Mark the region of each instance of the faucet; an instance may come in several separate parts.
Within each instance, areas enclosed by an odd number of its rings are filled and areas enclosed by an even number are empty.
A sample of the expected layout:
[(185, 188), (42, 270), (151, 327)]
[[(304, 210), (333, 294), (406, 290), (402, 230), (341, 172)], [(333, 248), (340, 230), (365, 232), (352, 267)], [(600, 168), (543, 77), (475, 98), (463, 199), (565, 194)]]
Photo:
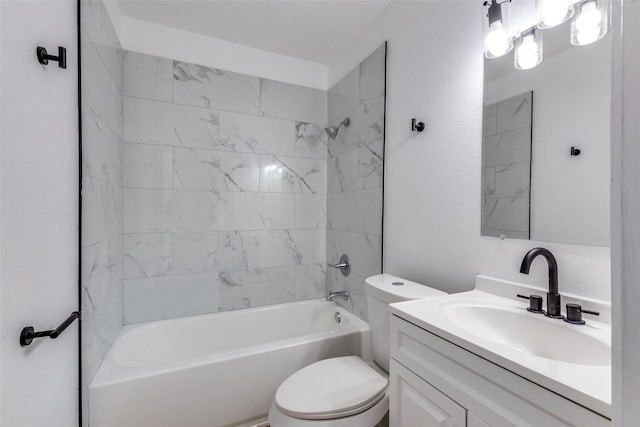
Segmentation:
[(558, 291), (558, 282), (557, 263), (553, 254), (547, 249), (538, 247), (530, 250), (524, 257), (521, 264), (520, 273), (525, 274), (529, 274), (531, 264), (536, 257), (540, 255), (546, 259), (549, 269), (549, 290), (547, 294), (547, 310), (545, 315), (552, 318), (562, 318), (561, 313), (561, 296)]
[(332, 301), (336, 298), (340, 298), (344, 300), (348, 300), (349, 296), (349, 295), (348, 291), (344, 290), (342, 291), (334, 292), (330, 292), (326, 298), (326, 300), (331, 302)]

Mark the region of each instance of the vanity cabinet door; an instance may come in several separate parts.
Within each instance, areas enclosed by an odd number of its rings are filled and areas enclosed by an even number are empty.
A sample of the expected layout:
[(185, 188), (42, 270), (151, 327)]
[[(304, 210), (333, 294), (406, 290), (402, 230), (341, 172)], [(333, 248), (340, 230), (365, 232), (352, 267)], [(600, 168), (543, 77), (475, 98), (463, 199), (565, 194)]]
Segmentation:
[(390, 379), (390, 427), (418, 426), (423, 427), (466, 427), (466, 410), (400, 364), (394, 360), (391, 360)]
[(467, 412), (467, 427), (491, 427), (490, 425), (483, 421), (474, 414), (471, 412)]

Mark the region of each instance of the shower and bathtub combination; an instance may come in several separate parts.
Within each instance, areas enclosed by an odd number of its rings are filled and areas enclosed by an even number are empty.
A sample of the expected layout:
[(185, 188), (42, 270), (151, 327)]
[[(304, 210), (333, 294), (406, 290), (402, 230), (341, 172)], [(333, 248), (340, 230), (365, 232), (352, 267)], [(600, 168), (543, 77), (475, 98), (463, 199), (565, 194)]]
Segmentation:
[[(123, 49), (103, 2), (82, 1), (82, 120), (83, 168), (82, 181), (83, 419), (86, 426), (203, 426), (252, 425), (264, 422), (280, 383), (300, 369), (322, 359), (352, 355), (371, 360), (364, 278), (381, 273), (386, 45), (382, 45), (327, 91), (224, 70), (171, 58)], [(350, 272), (335, 267), (344, 253), (350, 258)], [(331, 292), (348, 291), (348, 299), (325, 300)]]
[(132, 426), (223, 426), (243, 422), (249, 426), (263, 419), (272, 403), (277, 387), (291, 374), (316, 361), (333, 357), (355, 355), (369, 356), (369, 327), (365, 322), (333, 303), (315, 300), (297, 302), (131, 325), (123, 328), (90, 386), (89, 395), (91, 407), (90, 425), (94, 427)]

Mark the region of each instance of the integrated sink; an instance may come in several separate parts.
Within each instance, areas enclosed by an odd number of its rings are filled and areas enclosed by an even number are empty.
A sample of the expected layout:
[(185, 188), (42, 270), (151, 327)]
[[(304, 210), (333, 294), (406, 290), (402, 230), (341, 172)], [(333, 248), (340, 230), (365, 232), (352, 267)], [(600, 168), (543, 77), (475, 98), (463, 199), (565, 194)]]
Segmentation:
[(480, 304), (475, 301), (464, 301), (456, 300), (449, 303), (442, 301), (441, 307), (442, 315), (447, 316), (451, 322), (466, 334), (472, 334), (483, 340), (538, 357), (573, 364), (599, 366), (607, 366), (611, 364), (611, 349), (608, 343), (587, 333), (591, 330), (588, 326), (577, 326), (553, 319), (546, 318), (544, 315), (531, 313), (525, 309), (502, 306), (497, 302)]
[(610, 304), (566, 294), (562, 295), (562, 307), (567, 303), (579, 303), (587, 309), (600, 312), (600, 316), (585, 315), (586, 324), (578, 325), (527, 311), (528, 303), (517, 297), (517, 294), (528, 295), (534, 294), (545, 295), (547, 290), (484, 276), (476, 276), (476, 290), (436, 298), (391, 304), (391, 313), (431, 333), (516, 374), (607, 417), (611, 417), (611, 343)]

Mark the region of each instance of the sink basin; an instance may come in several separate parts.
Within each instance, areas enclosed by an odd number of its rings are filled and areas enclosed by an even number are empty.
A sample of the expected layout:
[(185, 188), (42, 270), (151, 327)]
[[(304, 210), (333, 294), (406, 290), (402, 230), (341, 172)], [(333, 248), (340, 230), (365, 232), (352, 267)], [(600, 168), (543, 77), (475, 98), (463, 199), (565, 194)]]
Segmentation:
[(487, 341), (538, 357), (563, 362), (582, 365), (601, 366), (611, 365), (611, 347), (605, 342), (585, 332), (590, 332), (589, 326), (573, 325), (554, 319), (550, 319), (541, 314), (535, 314), (522, 309), (492, 305), (482, 305), (463, 304), (457, 303), (442, 305), (442, 314), (448, 317), (452, 324), (468, 333)]
[(527, 311), (528, 303), (515, 295), (544, 294), (547, 290), (485, 276), (477, 276), (475, 290), (430, 299), (418, 300), (391, 304), (390, 309), (393, 314), (465, 350), (607, 417), (611, 417), (611, 343), (610, 304), (564, 293), (562, 303), (573, 302), (600, 312), (600, 317), (596, 318), (587, 315), (585, 325), (576, 325)]

